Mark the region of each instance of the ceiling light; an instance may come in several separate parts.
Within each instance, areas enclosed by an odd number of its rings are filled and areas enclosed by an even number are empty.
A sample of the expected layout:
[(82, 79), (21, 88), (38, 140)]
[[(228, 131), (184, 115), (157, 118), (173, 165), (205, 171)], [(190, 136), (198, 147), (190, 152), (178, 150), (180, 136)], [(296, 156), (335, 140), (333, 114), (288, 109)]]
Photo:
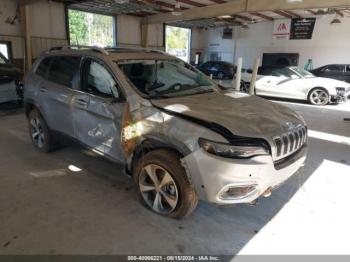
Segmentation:
[(220, 15), (222, 16), (218, 16), (217, 18), (222, 19), (228, 19), (232, 18), (231, 15)]
[(173, 11), (172, 12), (171, 11), (172, 15), (176, 16), (180, 16), (182, 15), (180, 2), (177, 1), (175, 5), (175, 7)]
[(181, 16), (182, 14), (182, 12), (176, 11), (172, 11), (172, 13), (171, 11), (172, 15), (177, 16)]
[(303, 2), (303, 0), (286, 0), (287, 3), (298, 3)]
[(115, 3), (120, 4), (124, 4), (129, 3), (129, 0), (114, 0)]

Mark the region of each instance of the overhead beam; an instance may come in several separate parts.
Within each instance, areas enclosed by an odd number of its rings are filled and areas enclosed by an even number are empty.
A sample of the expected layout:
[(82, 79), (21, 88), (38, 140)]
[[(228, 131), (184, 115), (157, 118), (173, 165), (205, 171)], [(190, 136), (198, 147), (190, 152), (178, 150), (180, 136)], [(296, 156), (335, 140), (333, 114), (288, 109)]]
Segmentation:
[(344, 14), (339, 10), (335, 10), (336, 14), (337, 14), (342, 17), (344, 17)]
[[(156, 5), (167, 8), (171, 9), (175, 9), (176, 8), (174, 4), (171, 4), (166, 2), (155, 0), (145, 0), (145, 2)], [(182, 10), (186, 10), (188, 8), (181, 7), (180, 9)]]
[(261, 13), (257, 12), (251, 12), (250, 14), (257, 17), (270, 21), (271, 21), (275, 20), (271, 17)]
[(178, 2), (186, 4), (193, 6), (199, 7), (203, 7), (207, 5), (205, 5), (197, 2), (195, 2), (191, 0), (177, 0)]
[(291, 19), (293, 18), (293, 15), (287, 13), (281, 10), (274, 10), (273, 12), (281, 16), (286, 18)]
[(287, 10), (308, 9), (327, 8), (342, 7), (346, 7), (350, 6), (349, 0), (304, 0), (301, 2), (287, 3), (286, 0), (247, 0), (247, 9), (250, 11), (260, 11), (283, 10)]
[(181, 16), (175, 16), (170, 13), (155, 15), (146, 17), (142, 19), (142, 23), (160, 23), (173, 22), (187, 20), (191, 20), (203, 18), (209, 18), (232, 14), (237, 14), (245, 11), (246, 4), (246, 0), (233, 0), (226, 3), (201, 7), (197, 7), (193, 8), (183, 11)]
[(226, 1), (222, 0), (209, 0), (212, 2), (222, 4), (222, 3), (226, 3)]
[(45, 0), (21, 0), (19, 1), (20, 5), (24, 6), (25, 5), (30, 5), (38, 2), (42, 2)]
[(318, 14), (314, 11), (309, 9), (307, 10), (306, 11), (313, 15), (317, 15)]
[(300, 18), (302, 17), (298, 14), (292, 11), (286, 10), (282, 11), (290, 15), (294, 18)]
[(315, 9), (322, 8), (349, 7), (350, 5), (349, 0), (304, 0), (303, 2), (287, 3), (286, 0), (233, 0), (226, 3), (212, 5), (201, 7), (196, 7), (183, 11), (181, 16), (175, 16), (170, 13), (164, 14), (159, 14), (146, 17), (142, 19), (142, 23), (162, 23), (205, 18), (210, 18), (225, 15), (233, 15), (241, 13), (260, 12), (266, 11), (281, 10)]
[(252, 19), (248, 17), (240, 15), (234, 15), (234, 17), (235, 17), (242, 20), (247, 21), (252, 21)]

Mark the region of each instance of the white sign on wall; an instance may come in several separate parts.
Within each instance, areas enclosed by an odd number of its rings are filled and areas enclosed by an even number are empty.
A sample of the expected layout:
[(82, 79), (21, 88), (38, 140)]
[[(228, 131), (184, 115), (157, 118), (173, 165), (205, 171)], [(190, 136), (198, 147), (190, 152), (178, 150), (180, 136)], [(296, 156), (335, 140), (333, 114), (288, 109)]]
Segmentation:
[(273, 38), (276, 39), (289, 39), (290, 35), (291, 27), (291, 20), (289, 19), (285, 19), (281, 20), (275, 20), (274, 23)]

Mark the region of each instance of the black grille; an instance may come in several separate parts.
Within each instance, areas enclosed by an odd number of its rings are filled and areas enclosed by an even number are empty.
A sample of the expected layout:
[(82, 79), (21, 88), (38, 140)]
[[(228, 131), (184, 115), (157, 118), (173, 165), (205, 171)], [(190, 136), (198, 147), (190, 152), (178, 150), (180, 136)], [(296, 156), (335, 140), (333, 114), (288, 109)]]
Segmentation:
[(307, 129), (306, 127), (302, 127), (296, 129), (292, 131), (273, 138), (276, 148), (276, 159), (280, 159), (291, 154), (301, 148), (305, 143), (307, 139)]

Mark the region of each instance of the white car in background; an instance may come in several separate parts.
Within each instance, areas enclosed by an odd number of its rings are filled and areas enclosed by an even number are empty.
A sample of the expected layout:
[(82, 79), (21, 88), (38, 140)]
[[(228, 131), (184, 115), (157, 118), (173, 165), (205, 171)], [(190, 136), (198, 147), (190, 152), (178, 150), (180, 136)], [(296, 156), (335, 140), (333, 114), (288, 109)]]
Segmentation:
[[(259, 68), (256, 85), (256, 90), (255, 88), (256, 95), (274, 97), (307, 100), (312, 104), (317, 105), (325, 105), (331, 102), (338, 103), (347, 101), (350, 97), (350, 84), (342, 81), (327, 78), (317, 77), (311, 73), (299, 67), (286, 67), (284, 68)], [(243, 74), (242, 79), (246, 82), (250, 82), (250, 74)]]

